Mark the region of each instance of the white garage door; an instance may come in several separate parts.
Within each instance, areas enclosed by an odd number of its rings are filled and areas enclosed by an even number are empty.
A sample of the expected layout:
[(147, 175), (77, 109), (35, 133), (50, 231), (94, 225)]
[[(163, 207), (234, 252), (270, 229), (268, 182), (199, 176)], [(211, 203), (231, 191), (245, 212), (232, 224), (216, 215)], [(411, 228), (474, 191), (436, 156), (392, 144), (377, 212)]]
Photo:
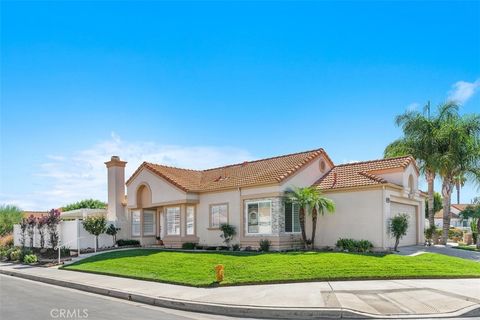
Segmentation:
[(409, 226), (406, 234), (400, 241), (399, 246), (417, 245), (417, 231), (416, 206), (409, 205), (391, 202), (391, 209), (392, 217), (398, 214), (407, 214), (409, 217)]

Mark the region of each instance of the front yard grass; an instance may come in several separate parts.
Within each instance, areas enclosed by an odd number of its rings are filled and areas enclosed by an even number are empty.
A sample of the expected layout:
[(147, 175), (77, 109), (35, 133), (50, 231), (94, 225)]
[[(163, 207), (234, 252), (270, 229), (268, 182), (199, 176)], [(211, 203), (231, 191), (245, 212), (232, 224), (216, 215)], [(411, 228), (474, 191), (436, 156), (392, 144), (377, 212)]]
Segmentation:
[(475, 247), (477, 246), (458, 245), (460, 246), (456, 246), (452, 247), (452, 248), (464, 250), (471, 251), (478, 251), (476, 252), (480, 251), (480, 250)]
[(403, 256), (392, 254), (383, 255), (377, 254), (360, 254), (333, 252), (300, 252), (280, 253), (214, 252), (180, 252), (149, 249), (133, 249), (122, 251), (110, 252), (93, 256), (64, 267), (65, 269), (154, 281), (194, 286), (209, 286), (215, 283), (214, 266), (222, 263), (225, 267), (225, 280), (220, 285), (230, 285), (328, 280), (392, 279), (419, 278), (447, 278), (480, 277), (480, 263), (433, 253), (428, 253), (416, 256)]

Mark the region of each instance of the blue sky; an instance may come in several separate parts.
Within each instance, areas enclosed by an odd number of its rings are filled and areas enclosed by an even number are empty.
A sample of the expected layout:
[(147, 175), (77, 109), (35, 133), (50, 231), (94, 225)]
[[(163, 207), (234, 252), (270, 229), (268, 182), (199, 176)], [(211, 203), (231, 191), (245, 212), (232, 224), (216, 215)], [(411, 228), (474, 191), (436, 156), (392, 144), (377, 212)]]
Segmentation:
[[(114, 153), (129, 161), (127, 175), (143, 160), (199, 168), (323, 147), (336, 163), (380, 158), (386, 145), (402, 133), (393, 124), (393, 117), (409, 108), (421, 108), (429, 99), (434, 106), (452, 96), (462, 101), (462, 113), (480, 112), (480, 3), (464, 1), (386, 2), (175, 2), (45, 2), (1, 1), (1, 146), (0, 203), (15, 203), (26, 209), (43, 210), (87, 197), (106, 199), (106, 173), (103, 163)], [(462, 202), (468, 202), (480, 191), (470, 184), (463, 189)]]

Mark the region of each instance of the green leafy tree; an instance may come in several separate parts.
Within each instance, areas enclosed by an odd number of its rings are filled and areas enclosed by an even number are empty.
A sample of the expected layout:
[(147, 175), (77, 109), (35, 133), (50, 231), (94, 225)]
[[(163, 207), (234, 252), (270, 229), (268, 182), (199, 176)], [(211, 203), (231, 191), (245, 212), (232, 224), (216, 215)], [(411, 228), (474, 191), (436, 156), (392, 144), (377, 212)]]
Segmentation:
[(326, 213), (334, 213), (335, 209), (335, 203), (330, 199), (325, 197), (316, 189), (312, 187), (309, 207), (311, 208), (312, 224), (312, 229), (311, 242), (312, 250), (314, 247), (314, 243), (316, 231), (317, 222), (318, 214), (322, 215), (322, 217)]
[(312, 201), (312, 194), (318, 191), (313, 187), (306, 187), (302, 188), (294, 188), (287, 192), (286, 199), (287, 197), (287, 202), (292, 203), (298, 205), (299, 209), (299, 220), (301, 231), (302, 239), (305, 249), (309, 241), (306, 236), (305, 223), (306, 213)]
[(95, 236), (95, 253), (98, 247), (98, 236), (106, 231), (107, 227), (106, 224), (107, 226), (106, 218), (103, 216), (89, 216), (84, 219), (82, 223), (85, 230), (91, 234)]
[[(434, 211), (435, 213), (443, 209), (443, 201), (440, 193), (436, 192), (434, 194)], [(429, 207), (428, 200), (427, 198), (425, 201), (425, 217), (428, 218)]]
[(23, 215), (23, 211), (16, 206), (12, 205), (0, 205), (0, 236), (4, 236), (13, 232), (13, 225), (18, 224), (22, 221)]
[(389, 224), (389, 231), (390, 233), (395, 239), (394, 251), (397, 251), (398, 245), (401, 238), (407, 234), (407, 231), (409, 226), (409, 222), (408, 220), (409, 218), (407, 214), (400, 214), (390, 219)]
[(106, 232), (105, 233), (113, 237), (113, 241), (114, 246), (116, 242), (116, 236), (120, 228), (115, 227), (113, 224), (110, 224), (106, 230)]
[(480, 236), (478, 236), (478, 232), (480, 229), (480, 203), (478, 204), (474, 204), (467, 206), (464, 210), (459, 213), (459, 216), (463, 219), (467, 220), (468, 219), (472, 219), (472, 225), (471, 223), (472, 229), (472, 233), (476, 232), (476, 245), (477, 249), (480, 249)]
[(448, 102), (438, 107), (438, 111), (436, 115), (431, 115), (430, 108), (430, 102), (425, 106), (423, 112), (413, 111), (408, 111), (396, 117), (395, 122), (403, 131), (404, 136), (393, 142), (387, 146), (384, 152), (385, 158), (409, 155), (413, 156), (416, 160), (421, 172), (425, 175), (428, 186), (428, 198), (427, 198), (429, 210), (428, 214), (429, 224), (434, 226), (434, 183), (439, 167), (439, 158), (441, 154), (439, 150), (438, 141), (439, 136), (438, 131), (445, 119), (456, 113), (459, 107), (453, 102)]
[(461, 176), (475, 182), (480, 183), (480, 115), (476, 114), (466, 115), (460, 116), (457, 112), (445, 118), (437, 134), (440, 153), (439, 162), (439, 168), (438, 172), (442, 179), (443, 213), (443, 220), (442, 243), (446, 245), (450, 224), (450, 209), (452, 192), (456, 183), (456, 177)]
[(220, 230), (222, 233), (220, 236), (223, 238), (226, 245), (229, 246), (230, 243), (233, 239), (236, 234), (236, 230), (234, 226), (226, 223), (220, 225)]
[(75, 210), (80, 209), (104, 209), (108, 206), (107, 205), (106, 203), (99, 200), (91, 199), (86, 199), (64, 206), (62, 209), (63, 212)]

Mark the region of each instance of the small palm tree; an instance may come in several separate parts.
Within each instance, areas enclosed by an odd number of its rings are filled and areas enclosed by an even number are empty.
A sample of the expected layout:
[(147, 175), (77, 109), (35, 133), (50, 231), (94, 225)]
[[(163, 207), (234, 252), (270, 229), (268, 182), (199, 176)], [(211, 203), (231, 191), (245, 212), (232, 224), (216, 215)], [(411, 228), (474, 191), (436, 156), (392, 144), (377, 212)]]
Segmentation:
[(294, 188), (287, 192), (287, 201), (291, 203), (295, 204), (299, 206), (299, 219), (301, 231), (302, 240), (306, 249), (307, 241), (305, 227), (305, 213), (309, 206), (312, 201), (312, 196), (314, 188), (310, 187), (305, 187), (303, 188)]
[(318, 214), (319, 212), (322, 216), (326, 213), (330, 213), (333, 214), (335, 210), (335, 203), (330, 199), (323, 196), (317, 189), (313, 188), (311, 191), (311, 196), (309, 206), (311, 208), (312, 220), (312, 228), (311, 245), (313, 250), (314, 244)]
[(455, 175), (454, 180), (455, 184), (457, 193), (457, 204), (460, 204), (460, 194), (461, 188), (465, 185), (466, 179), (464, 175), (462, 174), (460, 174), (456, 176)]

